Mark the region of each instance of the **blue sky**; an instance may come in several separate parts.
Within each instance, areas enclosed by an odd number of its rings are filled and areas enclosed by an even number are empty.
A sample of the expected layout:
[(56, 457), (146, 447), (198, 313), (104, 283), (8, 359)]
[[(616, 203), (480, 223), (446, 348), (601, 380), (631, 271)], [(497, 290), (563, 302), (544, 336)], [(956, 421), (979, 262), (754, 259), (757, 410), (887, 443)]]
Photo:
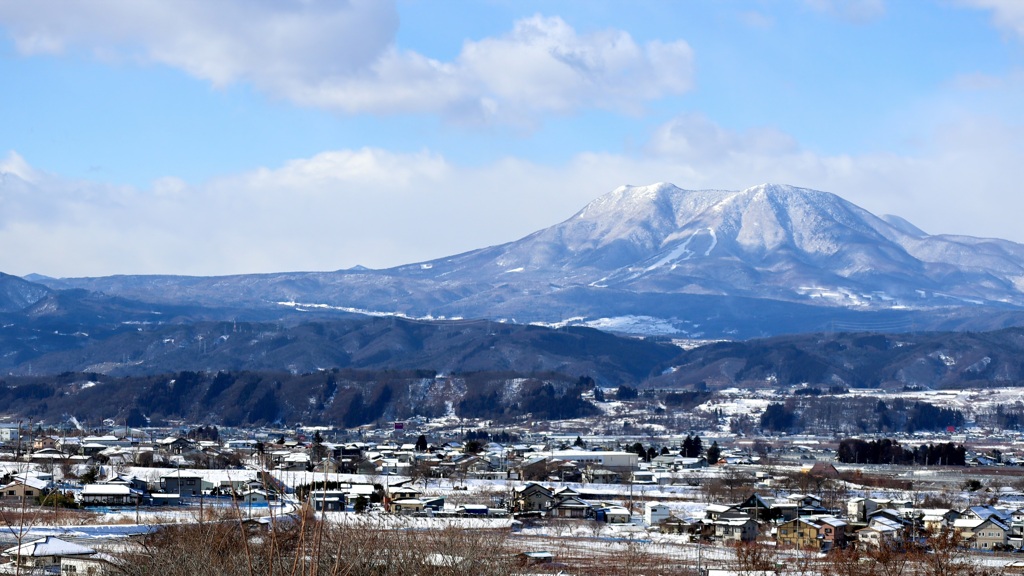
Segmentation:
[(0, 1), (0, 272), (68, 276), (143, 273), (217, 274), (394, 266), (509, 241), (565, 219), (591, 200), (621, 185), (668, 181), (684, 188), (741, 189), (768, 181), (831, 191), (874, 212), (901, 215), (929, 232), (1001, 237), (1023, 242), (1024, 195), (1016, 193), (1024, 175), (1024, 3), (1013, 0), (751, 0), (686, 2), (381, 0), (262, 2), (239, 0), (110, 0), (94, 3)]

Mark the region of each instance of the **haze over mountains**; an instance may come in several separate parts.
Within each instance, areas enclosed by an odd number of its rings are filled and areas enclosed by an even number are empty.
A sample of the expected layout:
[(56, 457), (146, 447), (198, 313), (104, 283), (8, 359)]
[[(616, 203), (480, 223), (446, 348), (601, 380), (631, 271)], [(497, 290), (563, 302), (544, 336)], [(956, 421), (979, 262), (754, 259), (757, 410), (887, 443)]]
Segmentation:
[[(497, 371), (521, 374), (558, 373), (575, 378), (586, 375), (601, 383), (697, 384), (732, 385), (794, 373), (793, 364), (820, 366), (814, 377), (829, 382), (852, 383), (845, 369), (868, 357), (871, 368), (858, 369), (857, 382), (948, 385), (966, 378), (958, 369), (988, 359), (981, 379), (1020, 380), (1008, 331), (970, 340), (948, 335), (927, 339), (905, 336), (868, 354), (834, 336), (771, 340), (744, 346), (685, 353), (659, 339), (618, 338), (592, 330), (531, 327), (523, 324), (582, 325), (642, 335), (735, 340), (783, 334), (841, 332), (985, 331), (1024, 325), (1024, 294), (1018, 288), (1024, 266), (1024, 246), (1006, 241), (926, 234), (898, 217), (878, 217), (832, 194), (786, 186), (762, 185), (742, 191), (686, 191), (665, 183), (640, 187), (624, 186), (594, 201), (566, 221), (513, 242), (427, 262), (383, 270), (362, 269), (214, 277), (133, 276), (57, 279), (0, 275), (0, 372), (19, 375), (79, 372), (132, 375), (179, 371), (276, 370), (304, 373), (329, 368), (368, 370), (430, 370), (442, 373)], [(857, 357), (832, 366), (830, 359), (841, 344)], [(959, 361), (950, 367), (938, 359), (942, 340), (960, 343), (941, 354)], [(923, 372), (907, 366), (933, 366)]]
[(430, 261), (381, 270), (364, 269), (214, 277), (135, 276), (59, 279), (29, 277), (53, 289), (77, 288), (154, 304), (256, 310), (273, 315), (290, 309), (397, 314), (412, 317), (482, 318), (522, 323), (574, 323), (627, 332), (702, 338), (742, 338), (849, 327), (863, 329), (992, 329), (1016, 324), (1024, 320), (1024, 246), (1010, 241), (946, 235), (928, 235), (899, 217), (878, 217), (830, 193), (768, 183), (740, 191), (687, 191), (666, 183), (647, 186), (623, 186), (595, 200), (568, 220), (513, 242)]

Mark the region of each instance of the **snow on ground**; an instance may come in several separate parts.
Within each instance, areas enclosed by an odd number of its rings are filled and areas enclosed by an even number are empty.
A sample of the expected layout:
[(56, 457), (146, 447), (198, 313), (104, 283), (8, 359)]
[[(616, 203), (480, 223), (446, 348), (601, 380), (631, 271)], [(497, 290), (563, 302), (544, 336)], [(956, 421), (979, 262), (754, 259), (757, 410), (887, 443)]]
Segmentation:
[(450, 528), (471, 529), (510, 529), (515, 521), (510, 518), (464, 517), (451, 518), (447, 517), (417, 517), (386, 514), (358, 514), (350, 512), (324, 512), (317, 515), (329, 522), (333, 523), (370, 529), (387, 530), (421, 530)]
[(635, 334), (662, 335), (676, 335), (686, 333), (667, 320), (648, 316), (618, 316), (620, 317), (600, 318), (587, 321), (583, 325), (605, 331)]

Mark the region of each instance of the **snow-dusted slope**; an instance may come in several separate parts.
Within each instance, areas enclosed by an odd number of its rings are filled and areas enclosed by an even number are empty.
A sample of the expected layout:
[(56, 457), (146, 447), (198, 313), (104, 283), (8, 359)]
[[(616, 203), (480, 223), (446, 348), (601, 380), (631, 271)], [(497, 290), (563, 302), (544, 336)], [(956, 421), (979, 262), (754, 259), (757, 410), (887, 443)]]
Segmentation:
[[(896, 312), (904, 329), (926, 322), (944, 327), (939, 308), (958, 318), (977, 315), (978, 305), (998, 314), (1024, 307), (1024, 245), (1002, 240), (926, 234), (898, 216), (879, 217), (833, 194), (785, 185), (763, 184), (740, 191), (685, 190), (665, 182), (646, 186), (622, 186), (597, 199), (565, 221), (512, 242), (435, 260), (384, 270), (357, 269), (322, 273), (292, 273), (211, 278), (131, 277), (62, 280), (52, 286), (81, 287), (148, 301), (177, 302), (186, 294), (191, 302), (227, 306), (266, 306), (279, 301), (416, 316), (481, 317), (529, 322), (633, 322), (637, 317), (671, 325), (688, 334), (739, 334), (755, 325), (754, 335), (827, 326), (848, 319), (848, 310)], [(972, 310), (966, 314), (952, 309), (966, 306)]]
[(929, 306), (981, 301), (1022, 304), (1024, 299), (1017, 286), (1024, 286), (1024, 247), (1007, 241), (927, 235), (905, 220), (896, 217), (880, 218), (830, 193), (768, 183), (737, 192), (714, 190), (692, 191), (661, 183), (648, 186), (623, 186), (594, 201), (566, 221), (511, 243), (421, 265), (398, 268), (394, 272), (486, 283), (494, 282), (544, 285), (551, 289), (578, 285), (643, 292), (710, 294), (813, 302), (820, 304), (876, 308)]
[(43, 285), (27, 281), (18, 277), (0, 273), (0, 312), (8, 312), (21, 310), (37, 302), (46, 296), (50, 291)]

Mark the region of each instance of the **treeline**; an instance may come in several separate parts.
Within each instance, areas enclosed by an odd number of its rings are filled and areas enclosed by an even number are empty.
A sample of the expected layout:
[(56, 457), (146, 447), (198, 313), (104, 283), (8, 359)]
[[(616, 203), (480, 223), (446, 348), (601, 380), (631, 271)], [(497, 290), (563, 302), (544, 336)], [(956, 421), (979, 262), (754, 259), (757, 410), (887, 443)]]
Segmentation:
[(161, 375), (113, 377), (94, 374), (66, 373), (56, 377), (10, 377), (0, 381), (0, 402), (6, 413), (31, 420), (59, 421), (73, 416), (87, 426), (108, 419), (131, 427), (158, 426), (177, 419), (212, 424), (203, 434), (214, 435), (217, 426), (246, 426), (299, 422), (348, 428), (414, 416), (439, 417), (449, 413), (453, 401), (459, 416), (495, 419), (516, 419), (528, 414), (539, 420), (577, 418), (601, 413), (583, 394), (595, 389), (595, 381), (587, 376), (572, 377), (557, 373), (519, 374), (512, 372), (480, 372), (439, 378), (433, 370), (369, 370), (334, 369), (303, 374), (284, 372), (236, 371), (202, 372), (185, 371)]
[[(922, 431), (942, 431), (952, 428), (961, 428), (965, 423), (965, 416), (959, 409), (938, 407), (922, 401), (909, 401), (899, 398), (884, 401), (867, 397), (832, 396), (808, 394), (788, 398), (785, 402), (769, 403), (756, 422), (742, 420), (732, 427), (734, 432), (741, 433), (761, 431), (769, 433), (825, 433), (866, 434), (911, 433)], [(1004, 422), (1016, 424), (1020, 422), (1011, 414), (1007, 413), (1000, 417)]]
[[(583, 394), (594, 389), (594, 381), (585, 375), (573, 381), (561, 375), (548, 374), (542, 378), (512, 379), (483, 379), (480, 374), (466, 378), (468, 391), (458, 405), (458, 412), (461, 416), (491, 419), (502, 419), (530, 414), (534, 419), (549, 420), (578, 418), (600, 414), (600, 410), (592, 403), (582, 398)], [(509, 394), (508, 389), (516, 390), (515, 394)]]
[(904, 448), (896, 440), (884, 439), (868, 441), (854, 438), (846, 438), (840, 442), (837, 452), (837, 461), (846, 464), (885, 464), (908, 465), (937, 465), (960, 466), (966, 465), (966, 450), (962, 444), (956, 446), (952, 443), (920, 445), (912, 449)]

